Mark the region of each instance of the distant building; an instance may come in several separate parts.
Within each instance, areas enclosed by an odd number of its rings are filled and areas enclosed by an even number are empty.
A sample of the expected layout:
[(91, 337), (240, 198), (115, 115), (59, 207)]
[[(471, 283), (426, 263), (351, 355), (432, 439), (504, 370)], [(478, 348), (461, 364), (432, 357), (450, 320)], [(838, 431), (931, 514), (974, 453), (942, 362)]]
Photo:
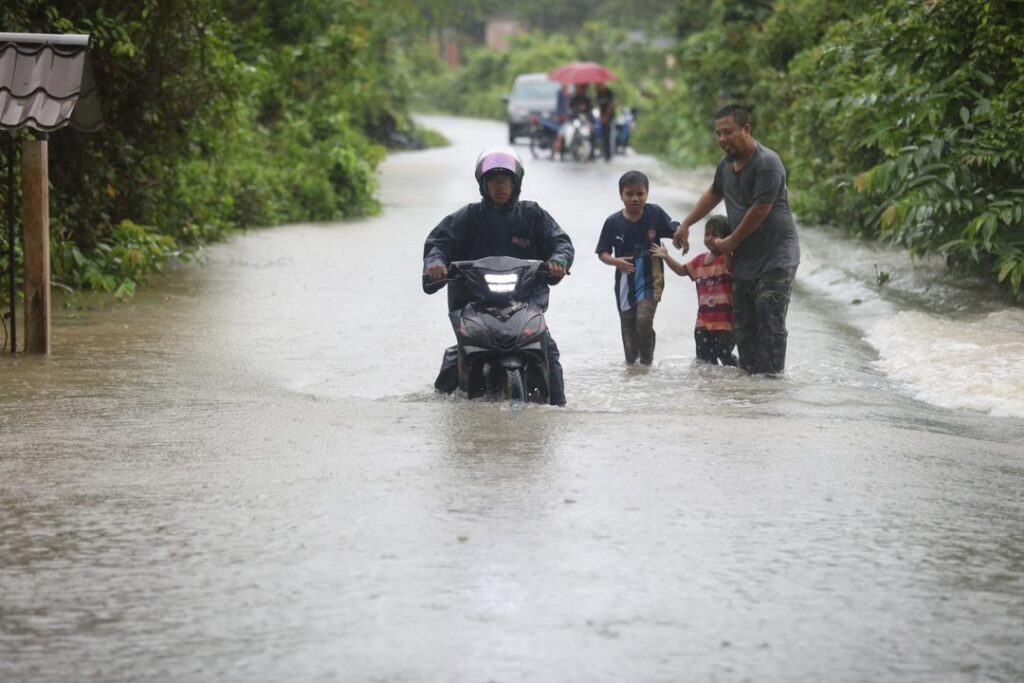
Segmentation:
[(460, 63), (460, 55), (459, 36), (457, 32), (454, 28), (447, 28), (439, 31), (439, 38), (438, 51), (440, 56), (449, 67), (458, 67)]
[(494, 16), (486, 20), (485, 29), (484, 42), (487, 47), (498, 50), (505, 50), (509, 48), (511, 43), (511, 38), (525, 32), (525, 28), (519, 20), (509, 17)]

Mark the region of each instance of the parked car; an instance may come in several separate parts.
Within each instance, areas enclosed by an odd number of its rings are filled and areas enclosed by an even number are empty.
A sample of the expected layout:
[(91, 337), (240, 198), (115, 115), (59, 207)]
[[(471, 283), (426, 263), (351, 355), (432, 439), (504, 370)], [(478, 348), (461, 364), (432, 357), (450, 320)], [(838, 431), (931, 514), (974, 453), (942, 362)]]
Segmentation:
[(503, 98), (506, 104), (509, 139), (509, 144), (514, 143), (517, 137), (531, 135), (531, 115), (550, 117), (556, 112), (558, 94), (561, 87), (559, 83), (549, 79), (545, 73), (530, 73), (517, 75), (510, 94)]

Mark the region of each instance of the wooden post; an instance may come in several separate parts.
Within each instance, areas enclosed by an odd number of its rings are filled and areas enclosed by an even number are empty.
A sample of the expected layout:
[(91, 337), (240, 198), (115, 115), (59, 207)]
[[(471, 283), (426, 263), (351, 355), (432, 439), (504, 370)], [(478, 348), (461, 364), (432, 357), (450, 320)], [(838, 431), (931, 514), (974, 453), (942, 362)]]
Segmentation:
[(33, 139), (22, 142), (22, 165), (25, 284), (25, 352), (29, 353), (50, 354), (50, 255), (49, 222), (48, 163), (48, 142), (44, 139)]
[(6, 188), (7, 200), (6, 214), (7, 224), (8, 270), (9, 321), (10, 329), (10, 352), (13, 354), (17, 352), (17, 331), (16, 308), (17, 295), (16, 276), (16, 234), (15, 227), (16, 221), (14, 216), (15, 210), (15, 184), (14, 179), (17, 148), (14, 139), (13, 133), (8, 132), (7, 151), (7, 184)]

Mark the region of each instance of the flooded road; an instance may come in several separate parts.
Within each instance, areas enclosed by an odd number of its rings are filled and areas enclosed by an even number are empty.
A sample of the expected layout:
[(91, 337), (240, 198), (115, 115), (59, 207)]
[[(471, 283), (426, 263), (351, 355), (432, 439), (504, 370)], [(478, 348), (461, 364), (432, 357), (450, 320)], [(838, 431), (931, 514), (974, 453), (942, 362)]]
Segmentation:
[[(502, 124), (428, 118), (454, 141), (451, 148), (393, 155), (382, 169), (383, 216), (344, 224), (289, 226), (249, 233), (207, 251), (205, 267), (183, 267), (127, 305), (56, 316), (51, 358), (0, 358), (0, 681), (1021, 681), (1024, 667), (1024, 317), (968, 291), (943, 291), (933, 275), (900, 267), (901, 256), (804, 228), (805, 255), (791, 309), (788, 376), (778, 381), (694, 365), (692, 328), (696, 310), (693, 283), (673, 275), (658, 313), (655, 364), (649, 371), (623, 368), (610, 269), (592, 254), (604, 218), (618, 207), (616, 177), (634, 166), (652, 175), (651, 200), (681, 218), (707, 178), (671, 171), (637, 156), (584, 166), (527, 160), (523, 195), (548, 209), (575, 240), (578, 258), (571, 277), (553, 290), (549, 321), (564, 356), (568, 408), (478, 403), (433, 396), (431, 383), (450, 335), (443, 296), (424, 296), (419, 281), (422, 239), (442, 216), (477, 197), (471, 169), (479, 148), (502, 141)], [(858, 275), (871, 264), (893, 271), (895, 284), (883, 292)]]

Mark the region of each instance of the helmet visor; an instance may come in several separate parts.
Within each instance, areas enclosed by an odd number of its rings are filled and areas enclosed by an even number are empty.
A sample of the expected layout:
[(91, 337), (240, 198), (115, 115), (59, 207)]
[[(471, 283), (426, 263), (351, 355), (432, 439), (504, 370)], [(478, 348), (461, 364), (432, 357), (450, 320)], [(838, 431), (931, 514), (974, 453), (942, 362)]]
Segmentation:
[(487, 155), (480, 163), (480, 174), (482, 176), (493, 170), (504, 170), (516, 176), (517, 168), (517, 160), (512, 155), (505, 153), (498, 152)]

